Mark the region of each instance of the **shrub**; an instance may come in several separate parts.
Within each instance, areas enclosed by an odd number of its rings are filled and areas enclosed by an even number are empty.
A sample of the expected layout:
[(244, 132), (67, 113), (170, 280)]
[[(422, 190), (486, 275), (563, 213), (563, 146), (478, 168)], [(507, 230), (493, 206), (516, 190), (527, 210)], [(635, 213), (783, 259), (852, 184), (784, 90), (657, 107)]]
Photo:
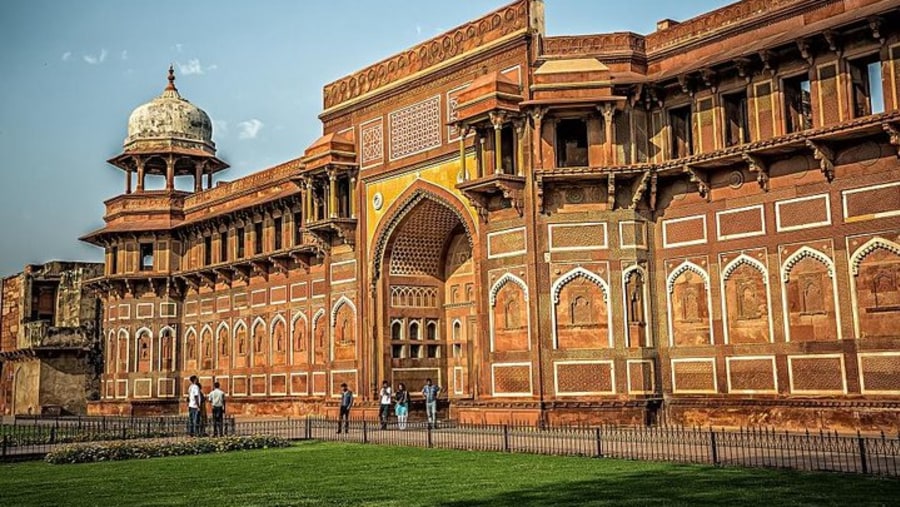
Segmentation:
[(47, 454), (45, 461), (52, 464), (63, 464), (150, 458), (157, 457), (215, 453), (241, 450), (286, 447), (290, 445), (289, 441), (281, 437), (258, 435), (253, 436), (233, 436), (217, 438), (200, 438), (169, 440), (139, 440), (63, 445)]

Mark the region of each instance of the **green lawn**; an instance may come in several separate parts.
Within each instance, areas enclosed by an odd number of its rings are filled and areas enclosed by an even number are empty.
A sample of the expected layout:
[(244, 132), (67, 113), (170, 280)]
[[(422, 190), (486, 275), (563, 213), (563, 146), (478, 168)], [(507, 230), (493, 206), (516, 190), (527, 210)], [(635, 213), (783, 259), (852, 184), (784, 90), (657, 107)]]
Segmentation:
[(684, 504), (769, 505), (896, 505), (900, 494), (900, 481), (853, 476), (677, 465), (582, 458), (419, 449), (331, 443), (302, 443), (290, 448), (211, 455), (75, 465), (51, 465), (35, 462), (0, 465), (0, 506), (55, 505), (356, 505), (379, 506), (516, 506)]

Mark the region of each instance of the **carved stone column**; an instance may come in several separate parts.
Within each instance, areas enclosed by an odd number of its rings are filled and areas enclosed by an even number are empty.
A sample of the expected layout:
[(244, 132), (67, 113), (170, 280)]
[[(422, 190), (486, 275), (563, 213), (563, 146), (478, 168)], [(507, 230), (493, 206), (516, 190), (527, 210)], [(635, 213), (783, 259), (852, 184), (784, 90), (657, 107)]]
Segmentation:
[(533, 138), (534, 154), (536, 159), (532, 165), (536, 168), (543, 168), (543, 153), (542, 130), (542, 120), (545, 113), (541, 108), (534, 108), (530, 113), (534, 126)]
[(141, 157), (136, 157), (137, 173), (137, 185), (136, 192), (141, 194), (144, 190), (145, 178), (144, 165), (144, 161)]
[(175, 165), (175, 161), (174, 157), (170, 155), (166, 160), (166, 190), (170, 192), (174, 190), (174, 179)]
[(357, 215), (357, 180), (356, 176), (351, 176), (349, 179), (349, 198), (350, 217), (355, 219)]
[(201, 161), (195, 161), (194, 186), (194, 192), (200, 192), (202, 189), (202, 181), (203, 167), (204, 163)]
[(482, 137), (481, 130), (476, 128), (475, 131), (475, 138), (474, 142), (476, 153), (475, 152), (476, 164), (476, 172), (475, 179), (478, 179), (482, 177), (484, 173), (484, 162), (483, 158), (484, 146), (484, 138)]
[(615, 106), (610, 103), (605, 103), (602, 107), (601, 112), (604, 118), (605, 136), (605, 141), (607, 157), (607, 165), (616, 165), (617, 163), (615, 155), (616, 152), (613, 145), (613, 119), (615, 112)]
[(525, 127), (525, 120), (519, 118), (514, 124), (516, 135), (515, 141), (516, 171), (516, 175), (520, 176), (524, 176), (524, 159), (525, 137), (527, 129)]
[(333, 168), (328, 171), (329, 183), (328, 192), (328, 214), (329, 218), (337, 218), (337, 203), (336, 180), (336, 172)]
[(467, 126), (461, 126), (459, 129), (461, 136), (459, 140), (459, 145), (460, 163), (462, 180), (466, 182), (469, 178), (468, 170), (466, 165), (465, 150), (465, 141), (468, 133), (469, 127)]
[(503, 171), (502, 164), (502, 129), (504, 118), (503, 114), (491, 113), (490, 117), (493, 128), (494, 136), (494, 174), (501, 175)]
[(132, 173), (131, 168), (126, 168), (125, 175), (126, 173), (126, 180), (125, 193), (127, 194), (131, 194), (132, 192)]

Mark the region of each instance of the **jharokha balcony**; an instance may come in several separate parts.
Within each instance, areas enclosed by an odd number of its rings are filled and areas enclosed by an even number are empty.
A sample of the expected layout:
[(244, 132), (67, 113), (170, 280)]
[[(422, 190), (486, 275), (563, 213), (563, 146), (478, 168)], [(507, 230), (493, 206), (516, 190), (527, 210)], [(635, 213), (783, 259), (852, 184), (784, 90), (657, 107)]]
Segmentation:
[(323, 136), (306, 149), (302, 161), (304, 166), (295, 180), (302, 190), (306, 232), (318, 239), (320, 247), (329, 248), (337, 241), (355, 248), (357, 231), (358, 167), (356, 160), (356, 150), (354, 142), (339, 134), (331, 134)]

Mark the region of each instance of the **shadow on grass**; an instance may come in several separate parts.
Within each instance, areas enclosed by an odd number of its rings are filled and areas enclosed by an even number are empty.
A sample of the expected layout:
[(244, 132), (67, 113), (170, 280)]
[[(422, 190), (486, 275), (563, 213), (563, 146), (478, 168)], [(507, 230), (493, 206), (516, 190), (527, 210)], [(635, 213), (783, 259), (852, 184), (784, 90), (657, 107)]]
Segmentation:
[(669, 470), (654, 470), (643, 473), (617, 471), (594, 480), (563, 481), (538, 485), (532, 488), (507, 491), (487, 498), (472, 499), (438, 502), (433, 505), (444, 507), (474, 507), (594, 505), (767, 505), (775, 506), (788, 505), (847, 505), (850, 498), (854, 506), (879, 506), (896, 505), (900, 494), (900, 480), (835, 474), (807, 474), (791, 471), (677, 466)]

